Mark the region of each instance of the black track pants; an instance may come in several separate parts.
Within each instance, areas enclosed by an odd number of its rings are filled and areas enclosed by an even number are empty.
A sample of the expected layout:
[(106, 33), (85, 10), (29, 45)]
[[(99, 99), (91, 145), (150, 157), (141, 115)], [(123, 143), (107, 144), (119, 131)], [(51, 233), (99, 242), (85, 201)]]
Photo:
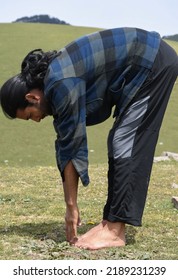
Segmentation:
[(108, 183), (108, 196), (106, 204), (104, 208), (103, 219), (113, 222), (123, 222), (140, 227), (146, 199), (155, 149), (157, 142), (161, 125), (171, 92), (178, 74), (178, 58), (176, 53), (165, 43), (161, 40), (161, 45), (151, 72), (149, 76), (120, 119), (117, 118), (108, 136), (108, 154), (109, 160)]

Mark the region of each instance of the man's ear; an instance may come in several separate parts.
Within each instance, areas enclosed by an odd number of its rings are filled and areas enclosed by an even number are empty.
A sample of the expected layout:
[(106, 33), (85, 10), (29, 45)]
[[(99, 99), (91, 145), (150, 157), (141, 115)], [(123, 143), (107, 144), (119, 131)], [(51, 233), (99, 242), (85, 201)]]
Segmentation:
[(40, 98), (41, 97), (37, 95), (32, 93), (28, 93), (25, 95), (25, 99), (30, 103), (33, 104), (37, 104), (39, 102)]

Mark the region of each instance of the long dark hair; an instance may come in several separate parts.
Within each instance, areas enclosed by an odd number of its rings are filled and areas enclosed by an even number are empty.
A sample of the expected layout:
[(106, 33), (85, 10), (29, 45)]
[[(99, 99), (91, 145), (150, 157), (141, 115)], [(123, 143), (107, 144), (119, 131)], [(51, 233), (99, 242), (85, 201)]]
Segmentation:
[(28, 101), (25, 99), (25, 95), (29, 92), (29, 90), (21, 74), (19, 74), (15, 76), (6, 81), (2, 87), (0, 91), (0, 101), (2, 109), (6, 117), (13, 119), (16, 118), (16, 112), (18, 108), (24, 108), (28, 105)]
[(52, 59), (57, 56), (57, 51), (54, 51), (44, 52), (40, 49), (36, 49), (32, 51), (31, 51), (24, 59), (21, 65), (21, 72), (22, 76), (26, 82), (28, 87), (31, 88), (36, 88), (43, 89), (44, 85), (43, 83), (44, 81), (44, 77), (45, 77), (48, 66)]
[(6, 116), (10, 118), (16, 118), (17, 109), (22, 109), (26, 108), (29, 104), (27, 100), (25, 99), (25, 95), (31, 90), (36, 88), (42, 90), (44, 89), (44, 78), (46, 74), (49, 63), (58, 55), (57, 51), (44, 52), (40, 49), (35, 49), (27, 54), (27, 55), (22, 62), (21, 67), (21, 73), (11, 78), (4, 83), (0, 90), (0, 103), (3, 111)]

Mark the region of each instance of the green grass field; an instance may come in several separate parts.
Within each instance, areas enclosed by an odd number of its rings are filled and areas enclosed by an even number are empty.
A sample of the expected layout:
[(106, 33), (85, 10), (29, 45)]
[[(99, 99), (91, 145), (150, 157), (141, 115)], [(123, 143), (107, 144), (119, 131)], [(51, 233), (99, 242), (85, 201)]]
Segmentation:
[[(171, 203), (171, 196), (178, 196), (178, 189), (171, 189), (172, 183), (178, 183), (178, 164), (174, 162), (154, 164), (142, 228), (127, 227), (127, 236), (128, 246), (121, 249), (112, 249), (90, 252), (71, 247), (65, 242), (64, 225), (64, 205), (62, 188), (55, 162), (55, 156), (54, 145), (55, 135), (52, 124), (52, 118), (47, 118), (38, 124), (30, 121), (12, 120), (6, 119), (0, 110), (0, 209), (1, 213), (0, 222), (0, 259), (178, 259), (177, 241), (178, 228), (177, 224), (178, 212)], [(20, 62), (31, 49), (40, 48), (46, 50), (59, 49), (77, 37), (96, 31), (98, 29), (69, 26), (34, 24), (0, 24), (1, 51), (0, 56), (0, 85), (7, 79), (20, 71)], [(79, 233), (83, 233), (101, 220), (103, 206), (105, 202), (107, 185), (106, 177), (107, 173), (107, 156), (106, 143), (108, 131), (112, 125), (113, 119), (109, 120), (99, 125), (88, 128), (89, 153), (91, 185), (87, 188), (80, 186), (79, 195), (79, 202), (83, 222), (83, 226), (79, 229)], [(160, 155), (164, 151), (178, 152), (178, 111), (177, 107), (178, 101), (178, 84), (175, 84), (171, 99), (165, 116), (156, 151), (156, 155)], [(174, 48), (178, 53), (178, 43), (168, 41)]]
[[(0, 210), (1, 214), (0, 219), (0, 259), (73, 259), (130, 259), (134, 260), (143, 259), (162, 259), (174, 260), (178, 259), (178, 226), (177, 222), (178, 218), (178, 210), (175, 209), (171, 201), (172, 196), (178, 196), (178, 189), (172, 189), (172, 183), (178, 183), (178, 163), (172, 162), (168, 163), (159, 163), (154, 165), (154, 167), (144, 214), (142, 227), (136, 227), (126, 226), (127, 245), (123, 248), (113, 248), (94, 251), (81, 250), (70, 246), (65, 241), (64, 219), (65, 209), (62, 186), (59, 180), (57, 171), (55, 167), (24, 167), (20, 168), (0, 167)], [(101, 221), (103, 206), (106, 200), (107, 186), (106, 173), (107, 175), (107, 164), (100, 164), (98, 165), (91, 165), (89, 170), (91, 179), (91, 183), (89, 187), (79, 186), (79, 206), (83, 225), (79, 229), (79, 234), (85, 233), (89, 229)]]

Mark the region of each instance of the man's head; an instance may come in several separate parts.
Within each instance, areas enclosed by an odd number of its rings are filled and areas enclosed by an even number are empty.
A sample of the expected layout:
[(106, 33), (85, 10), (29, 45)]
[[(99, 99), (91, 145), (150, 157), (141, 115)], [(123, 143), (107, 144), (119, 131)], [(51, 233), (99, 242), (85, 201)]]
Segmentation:
[(0, 91), (0, 103), (4, 113), (7, 117), (12, 118), (33, 119), (31, 120), (39, 121), (43, 118), (50, 113), (49, 107), (46, 100), (44, 96), (44, 80), (49, 64), (55, 57), (59, 55), (56, 51), (44, 52), (40, 49), (36, 49), (28, 53), (22, 62), (21, 67), (21, 73), (13, 77), (6, 82), (2, 87)]
[(49, 106), (47, 101), (44, 96), (43, 90), (37, 88), (31, 89), (27, 86), (26, 82), (21, 74), (19, 74), (5, 82), (0, 91), (0, 100), (1, 106), (3, 111), (6, 116), (13, 119), (18, 118), (26, 120), (31, 119), (38, 122), (45, 117), (50, 114)]

